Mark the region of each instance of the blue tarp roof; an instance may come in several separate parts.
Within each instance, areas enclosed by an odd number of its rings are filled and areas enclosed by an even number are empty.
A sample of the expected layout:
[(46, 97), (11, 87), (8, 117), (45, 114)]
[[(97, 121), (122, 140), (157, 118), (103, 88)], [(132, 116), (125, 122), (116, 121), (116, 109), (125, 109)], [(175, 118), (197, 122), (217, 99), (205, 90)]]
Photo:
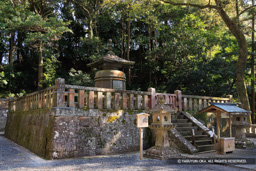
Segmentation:
[(249, 112), (248, 111), (241, 108), (237, 106), (235, 105), (237, 104), (231, 103), (216, 103), (213, 102), (209, 103), (213, 106), (217, 106), (216, 107), (221, 109), (229, 113), (251, 113)]

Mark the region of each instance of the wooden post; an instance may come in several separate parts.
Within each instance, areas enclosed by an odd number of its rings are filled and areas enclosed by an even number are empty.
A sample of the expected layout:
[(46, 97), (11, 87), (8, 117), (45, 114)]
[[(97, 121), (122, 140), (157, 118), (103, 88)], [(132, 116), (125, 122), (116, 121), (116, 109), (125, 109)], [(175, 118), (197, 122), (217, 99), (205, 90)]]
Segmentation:
[(217, 120), (217, 136), (218, 142), (219, 144), (220, 136), (220, 129), (219, 120), (219, 116), (220, 112), (218, 110), (216, 114)]
[(177, 102), (178, 108), (181, 113), (182, 109), (182, 94), (180, 90), (175, 90), (174, 93), (176, 94), (177, 98)]
[(149, 101), (150, 99), (149, 106), (150, 109), (154, 107), (155, 105), (155, 95), (156, 91), (155, 88), (150, 88), (149, 87), (148, 92), (150, 92), (150, 97)]
[(140, 160), (144, 159), (143, 158), (143, 128), (140, 127)]
[(232, 133), (231, 120), (231, 114), (229, 114), (229, 118), (228, 122), (229, 126), (229, 137), (232, 137)]

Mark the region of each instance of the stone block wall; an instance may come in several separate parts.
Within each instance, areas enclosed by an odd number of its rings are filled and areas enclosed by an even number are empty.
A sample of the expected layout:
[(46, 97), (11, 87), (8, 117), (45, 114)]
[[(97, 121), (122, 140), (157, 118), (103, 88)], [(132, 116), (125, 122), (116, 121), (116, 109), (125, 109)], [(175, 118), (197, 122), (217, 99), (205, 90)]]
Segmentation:
[(51, 109), (36, 109), (38, 110), (23, 111), (9, 112), (5, 130), (5, 136), (11, 140), (24, 147), (28, 149), (38, 155), (44, 158), (50, 159), (52, 152), (53, 133), (54, 123), (54, 116)]
[[(55, 117), (54, 137), (53, 144), (53, 151), (52, 158), (64, 158), (86, 156), (96, 155), (111, 154), (115, 154), (127, 152), (138, 151), (139, 149), (139, 130), (136, 126), (136, 113), (140, 113), (137, 111), (129, 112), (122, 110), (115, 110), (115, 111), (91, 109), (83, 112), (76, 110), (75, 114), (76, 113), (81, 113), (78, 115), (62, 115), (65, 113), (65, 109), (62, 108), (61, 115)], [(145, 148), (150, 146), (150, 132), (146, 131), (144, 135), (144, 142)]]
[[(85, 156), (109, 154), (114, 154), (137, 151), (139, 150), (139, 130), (136, 126), (136, 114), (142, 111), (106, 110), (91, 109), (89, 110), (83, 110), (72, 108), (52, 108), (50, 109), (38, 109), (34, 110), (9, 112), (5, 132), (5, 136), (15, 142), (23, 146), (41, 157), (48, 159), (55, 159), (76, 157)], [(151, 146), (151, 135), (150, 131), (145, 129), (144, 138), (144, 145), (146, 149)]]

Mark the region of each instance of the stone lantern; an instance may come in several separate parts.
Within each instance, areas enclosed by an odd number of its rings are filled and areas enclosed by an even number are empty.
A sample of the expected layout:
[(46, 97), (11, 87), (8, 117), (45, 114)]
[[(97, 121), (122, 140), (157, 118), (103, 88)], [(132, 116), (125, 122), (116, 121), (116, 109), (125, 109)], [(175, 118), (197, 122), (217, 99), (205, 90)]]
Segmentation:
[(156, 135), (155, 146), (152, 147), (146, 151), (144, 156), (152, 158), (155, 158), (166, 159), (180, 156), (180, 155), (179, 151), (175, 149), (176, 148), (170, 146), (168, 135), (168, 130), (170, 130), (176, 127), (176, 126), (171, 123), (171, 114), (175, 113), (175, 110), (168, 105), (166, 104), (161, 104), (157, 105), (148, 112), (152, 113), (153, 122), (149, 127), (152, 131), (156, 131)]
[(246, 130), (244, 129), (250, 126), (250, 125), (247, 119), (248, 119), (248, 114), (246, 113), (242, 114), (244, 113), (240, 113), (240, 114), (233, 115), (232, 123), (233, 127), (234, 125), (236, 129), (236, 133), (235, 138), (238, 139), (242, 139), (246, 138), (244, 130)]
[(95, 87), (115, 89), (126, 90), (126, 78), (125, 74), (121, 69), (134, 65), (135, 61), (129, 61), (121, 58), (115, 55), (115, 54), (112, 50), (112, 41), (110, 38), (109, 43), (109, 50), (105, 56), (101, 58), (97, 61), (86, 65), (89, 67), (96, 67), (100, 69), (102, 69), (95, 74)]
[(246, 138), (245, 131), (246, 128), (251, 126), (248, 120), (248, 115), (251, 113), (238, 113), (240, 114), (233, 115), (232, 122), (232, 124), (235, 128), (235, 135), (236, 141), (235, 139), (236, 148), (245, 148), (251, 146), (253, 144), (250, 140)]

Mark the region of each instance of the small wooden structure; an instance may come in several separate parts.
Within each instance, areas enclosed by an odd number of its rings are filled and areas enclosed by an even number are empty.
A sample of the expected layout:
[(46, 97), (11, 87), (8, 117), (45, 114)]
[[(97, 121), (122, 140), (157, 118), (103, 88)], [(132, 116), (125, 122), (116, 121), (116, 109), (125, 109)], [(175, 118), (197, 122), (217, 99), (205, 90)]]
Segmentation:
[(144, 127), (148, 127), (148, 117), (151, 115), (144, 113), (140, 113), (138, 114), (137, 115), (137, 127), (140, 128), (140, 160), (144, 159), (143, 158), (143, 129)]
[[(232, 121), (232, 116), (235, 116), (235, 118), (239, 118), (242, 116), (250, 114), (251, 113), (239, 107), (232, 103), (210, 103), (211, 105), (201, 110), (199, 113), (207, 112), (211, 112), (216, 113), (217, 127), (217, 142), (215, 142), (216, 144), (216, 151), (218, 151), (222, 154), (224, 154), (227, 152), (231, 152), (235, 150), (235, 138), (232, 137), (232, 131), (231, 127)], [(220, 116), (221, 114), (224, 118), (228, 118), (229, 130), (229, 138), (221, 138), (220, 135), (220, 128), (219, 121)], [(242, 134), (241, 129), (241, 124), (238, 125), (240, 125), (239, 129), (237, 126), (236, 129), (236, 134)], [(246, 126), (246, 124), (243, 125)]]

